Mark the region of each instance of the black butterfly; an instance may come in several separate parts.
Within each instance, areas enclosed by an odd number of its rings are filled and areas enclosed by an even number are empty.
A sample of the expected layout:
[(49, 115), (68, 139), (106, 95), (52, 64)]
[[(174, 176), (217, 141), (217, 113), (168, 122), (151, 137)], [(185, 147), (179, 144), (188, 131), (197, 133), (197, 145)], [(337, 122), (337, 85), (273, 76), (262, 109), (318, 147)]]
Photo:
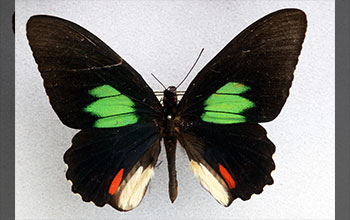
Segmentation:
[(52, 106), (62, 122), (69, 127), (82, 130), (72, 139), (72, 145), (64, 155), (64, 160), (69, 167), (65, 176), (72, 182), (72, 191), (81, 195), (84, 201), (91, 201), (98, 206), (103, 206), (108, 203), (118, 210), (126, 211), (135, 208), (141, 201), (144, 196), (160, 151), (160, 142), (163, 138), (167, 154), (169, 174), (169, 193), (172, 203), (177, 197), (177, 185), (175, 165), (175, 152), (177, 139), (186, 151), (190, 161), (191, 170), (200, 180), (202, 184), (221, 205), (229, 206), (236, 197), (247, 201), (253, 193), (260, 194), (264, 186), (274, 184), (270, 172), (276, 168), (271, 156), (275, 150), (275, 146), (266, 136), (266, 130), (257, 123), (271, 121), (279, 114), (289, 94), (294, 72), (302, 46), (307, 25), (306, 16), (300, 9), (283, 9), (267, 15), (244, 30), (201, 70), (189, 86), (182, 99), (178, 103), (176, 87), (172, 86), (165, 90), (162, 104), (158, 100), (152, 90), (138, 73), (124, 60), (98, 38), (78, 25), (60, 18), (43, 15), (32, 16), (27, 23), (27, 36), (36, 62), (44, 80), (44, 85)]

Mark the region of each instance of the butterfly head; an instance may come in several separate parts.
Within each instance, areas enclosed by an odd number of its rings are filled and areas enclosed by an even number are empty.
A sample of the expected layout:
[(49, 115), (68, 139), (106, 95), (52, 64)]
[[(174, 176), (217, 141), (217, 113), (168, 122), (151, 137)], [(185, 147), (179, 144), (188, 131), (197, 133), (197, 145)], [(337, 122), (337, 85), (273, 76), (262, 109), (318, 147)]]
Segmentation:
[(176, 89), (178, 89), (174, 86), (169, 86), (166, 90), (172, 93), (176, 94)]
[(175, 104), (175, 105), (177, 104), (177, 100), (176, 87), (174, 86), (170, 86), (165, 90), (164, 91), (164, 97), (163, 101), (164, 106), (171, 106)]

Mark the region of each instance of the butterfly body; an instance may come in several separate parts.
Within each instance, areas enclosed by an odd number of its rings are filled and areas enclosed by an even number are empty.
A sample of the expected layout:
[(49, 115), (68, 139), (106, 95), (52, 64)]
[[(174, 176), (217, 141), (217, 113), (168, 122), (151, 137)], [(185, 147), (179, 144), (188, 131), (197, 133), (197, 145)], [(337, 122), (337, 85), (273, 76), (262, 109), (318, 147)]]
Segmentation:
[(109, 204), (120, 211), (128, 211), (139, 205), (145, 194), (154, 170), (163, 140), (167, 155), (169, 176), (169, 195), (172, 202), (176, 199), (178, 185), (176, 177), (175, 158), (177, 140), (184, 149), (189, 157), (191, 171), (200, 181), (203, 187), (222, 205), (229, 206), (237, 197), (247, 201), (252, 195), (262, 193), (264, 186), (274, 183), (270, 172), (276, 168), (271, 155), (275, 152), (275, 145), (267, 138), (265, 129), (258, 123), (272, 121), (280, 112), (288, 96), (304, 38), (307, 24), (306, 15), (299, 9), (285, 9), (271, 13), (249, 26), (226, 45), (198, 74), (190, 84), (182, 98), (178, 101), (176, 87), (172, 86), (165, 90), (161, 104), (152, 90), (138, 73), (123, 59), (93, 34), (76, 24), (60, 18), (44, 15), (32, 16), (27, 23), (27, 36), (52, 106), (60, 119), (66, 126), (80, 130), (72, 140), (72, 145), (64, 155), (64, 160), (68, 167), (66, 177), (72, 184), (72, 191), (81, 195), (84, 201), (90, 201), (99, 206)]
[(176, 120), (177, 106), (178, 102), (176, 90), (176, 86), (171, 86), (167, 88), (169, 89), (164, 90), (163, 105), (163, 122), (161, 129), (161, 134), (164, 139), (164, 143), (166, 151), (168, 164), (169, 178), (169, 196), (171, 201), (174, 202), (177, 196), (177, 187), (178, 185), (176, 177), (176, 167), (175, 163), (176, 157), (176, 145), (177, 141), (176, 134), (176, 130), (178, 131), (179, 124)]

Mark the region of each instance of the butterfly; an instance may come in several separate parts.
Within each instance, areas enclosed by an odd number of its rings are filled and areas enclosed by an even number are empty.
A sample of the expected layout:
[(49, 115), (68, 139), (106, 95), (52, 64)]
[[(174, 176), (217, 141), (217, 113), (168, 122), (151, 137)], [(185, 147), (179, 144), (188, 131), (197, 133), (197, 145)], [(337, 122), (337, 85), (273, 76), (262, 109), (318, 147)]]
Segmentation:
[(258, 123), (272, 121), (280, 112), (287, 99), (305, 35), (307, 25), (306, 14), (298, 9), (283, 9), (265, 16), (248, 27), (225, 46), (198, 74), (191, 83), (179, 102), (176, 86), (166, 88), (160, 101), (138, 72), (103, 42), (91, 33), (78, 25), (61, 18), (45, 15), (33, 15), (27, 22), (27, 37), (39, 70), (44, 81), (44, 86), (51, 105), (64, 125), (81, 130), (73, 137), (71, 147), (64, 153), (64, 160), (68, 167), (66, 177), (72, 184), (72, 191), (81, 195), (83, 201), (91, 202), (101, 207), (108, 203), (117, 210), (124, 211), (132, 210), (139, 205), (144, 196), (155, 168), (163, 139), (167, 156), (169, 176), (169, 197), (172, 202), (176, 199), (178, 185), (176, 177), (175, 156), (177, 140), (185, 150), (189, 158), (190, 168), (201, 184), (221, 205), (228, 206), (236, 199), (249, 200), (252, 194), (261, 194), (265, 185), (274, 184), (270, 173), (276, 168), (272, 156), (275, 151), (275, 145), (267, 138), (265, 129)]

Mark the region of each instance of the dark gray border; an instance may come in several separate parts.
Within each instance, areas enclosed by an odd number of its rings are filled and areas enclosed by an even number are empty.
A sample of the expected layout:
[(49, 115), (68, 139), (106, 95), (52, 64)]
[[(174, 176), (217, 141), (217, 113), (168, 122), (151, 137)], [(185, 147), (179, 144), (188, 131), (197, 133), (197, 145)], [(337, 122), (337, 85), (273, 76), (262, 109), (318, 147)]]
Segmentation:
[[(15, 81), (14, 36), (11, 27), (11, 17), (14, 10), (14, 0), (1, 0), (0, 7), (0, 39), (0, 111), (0, 175), (0, 219), (15, 219), (15, 199), (14, 201), (15, 189), (14, 185), (15, 181), (15, 165), (14, 161), (15, 151), (14, 145), (15, 141), (14, 135), (15, 131), (15, 104), (14, 100), (15, 94)], [(350, 74), (350, 45), (349, 41), (350, 37), (350, 9), (349, 5), (350, 1), (344, 0), (336, 0), (336, 118), (336, 161), (335, 165), (336, 169), (336, 219), (350, 219), (350, 166), (349, 162), (350, 152)]]
[(15, 4), (14, 0), (1, 0), (0, 5), (0, 83), (0, 152), (0, 220), (15, 219), (15, 135), (15, 74), (15, 48), (14, 50), (15, 41), (14, 34), (12, 30), (12, 15), (15, 10)]
[(350, 166), (349, 162), (350, 154), (350, 88), (350, 42), (349, 44), (350, 36), (350, 14), (349, 0), (336, 0), (335, 10), (336, 8), (336, 21), (335, 25), (336, 31), (335, 39), (336, 47), (335, 74), (336, 95), (335, 99), (336, 109), (335, 121), (336, 135), (335, 163), (336, 175), (335, 193), (336, 197), (336, 219), (350, 219), (350, 193), (349, 189), (350, 183)]

